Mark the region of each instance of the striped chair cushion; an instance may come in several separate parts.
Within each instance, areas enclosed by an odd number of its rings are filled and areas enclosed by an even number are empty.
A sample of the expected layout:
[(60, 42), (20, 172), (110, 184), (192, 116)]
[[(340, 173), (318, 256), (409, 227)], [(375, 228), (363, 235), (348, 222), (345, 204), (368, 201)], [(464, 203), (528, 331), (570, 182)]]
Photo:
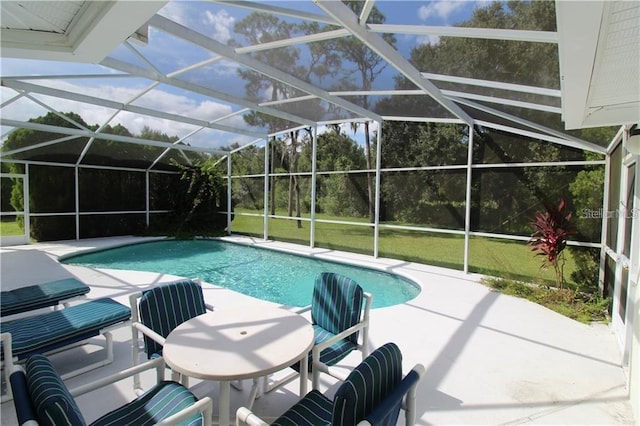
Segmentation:
[(37, 416), (31, 398), (29, 391), (25, 372), (21, 368), (17, 368), (11, 373), (10, 378), (11, 390), (13, 397), (13, 401), (17, 419), (19, 425), (24, 425), (26, 422), (31, 421), (37, 422)]
[(14, 314), (51, 306), (56, 306), (62, 301), (87, 294), (91, 290), (88, 286), (74, 278), (68, 278), (20, 288), (8, 291), (2, 291), (0, 298), (0, 311), (2, 316), (6, 316)]
[(378, 405), (375, 409), (368, 414), (365, 419), (373, 426), (395, 426), (397, 422), (398, 416), (405, 397), (412, 387), (420, 380), (420, 374), (412, 369), (403, 379), (399, 385), (390, 393), (386, 396), (384, 401)]
[[(393, 343), (387, 343), (374, 351), (353, 370), (335, 393), (333, 406), (332, 425), (352, 426), (361, 421), (381, 403), (394, 389), (402, 380), (402, 356), (398, 347)], [(399, 412), (399, 405), (394, 416), (386, 417), (384, 425), (395, 425)]]
[[(328, 366), (335, 365), (344, 358), (352, 351), (357, 348), (357, 345), (346, 339), (337, 342), (320, 352), (320, 362)], [(334, 334), (327, 331), (317, 325), (313, 325), (314, 333), (314, 345), (321, 343), (335, 336)], [(309, 351), (308, 360), (309, 358), (308, 364), (309, 372), (312, 372), (312, 353)], [(300, 364), (297, 363), (291, 367), (298, 372), (299, 370)]]
[[(185, 321), (202, 314), (206, 311), (204, 298), (201, 286), (192, 280), (183, 280), (163, 285), (144, 291), (139, 302), (140, 319), (142, 323), (162, 336), (167, 337), (170, 332)], [(150, 358), (156, 354), (162, 354), (162, 346), (146, 336), (144, 338), (146, 355)]]
[[(137, 426), (153, 425), (160, 421), (197, 402), (197, 398), (187, 389), (183, 386), (175, 382), (169, 381), (163, 381), (158, 384), (133, 401), (111, 412), (92, 423), (92, 426), (122, 426), (126, 425)], [(193, 426), (203, 425), (203, 420), (201, 415), (197, 414), (178, 425)]]
[[(311, 308), (312, 323), (335, 335), (359, 322), (363, 303), (363, 290), (355, 281), (345, 276), (336, 273), (322, 272), (316, 279), (313, 292)], [(358, 333), (354, 333), (347, 338), (352, 344), (357, 344)]]
[(271, 424), (273, 426), (313, 426), (332, 425), (331, 421), (332, 401), (316, 390), (312, 390), (297, 403)]
[(59, 375), (50, 362), (45, 356), (37, 354), (27, 359), (25, 366), (25, 370), (27, 377), (27, 384), (32, 402), (40, 425), (64, 426), (67, 425), (85, 425), (86, 423), (75, 402)]
[(110, 298), (104, 298), (89, 301), (63, 309), (42, 314), (13, 320), (0, 324), (0, 331), (11, 333), (13, 353), (19, 359), (23, 359), (34, 353), (42, 353), (84, 340), (91, 337), (99, 335), (101, 330), (109, 326), (129, 320), (131, 313), (130, 308)]

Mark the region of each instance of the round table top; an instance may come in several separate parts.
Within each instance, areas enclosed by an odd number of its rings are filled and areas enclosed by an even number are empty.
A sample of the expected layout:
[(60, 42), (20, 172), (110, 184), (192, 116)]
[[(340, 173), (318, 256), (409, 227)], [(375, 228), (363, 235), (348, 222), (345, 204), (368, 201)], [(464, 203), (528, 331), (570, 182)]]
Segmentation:
[(190, 377), (218, 381), (229, 381), (257, 377), (280, 370), (293, 364), (312, 349), (314, 341), (314, 333), (310, 321), (297, 314), (278, 307), (243, 306), (235, 308), (222, 309), (200, 315), (180, 325), (169, 334), (163, 347), (163, 358), (171, 368)]

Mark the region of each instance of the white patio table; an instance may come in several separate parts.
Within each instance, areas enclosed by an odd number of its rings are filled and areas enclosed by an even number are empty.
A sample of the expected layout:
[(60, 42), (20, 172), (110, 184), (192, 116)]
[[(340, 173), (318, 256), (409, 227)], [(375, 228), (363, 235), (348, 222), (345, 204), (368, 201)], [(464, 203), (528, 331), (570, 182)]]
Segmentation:
[[(301, 315), (276, 307), (245, 306), (226, 309), (221, 309), (203, 314), (185, 322), (173, 330), (167, 338), (163, 347), (163, 356), (167, 364), (174, 370), (187, 376), (207, 380), (218, 381), (220, 386), (219, 405), (219, 423), (223, 426), (228, 426), (230, 421), (230, 382), (238, 380), (258, 378), (280, 370), (297, 362), (301, 361), (300, 390), (301, 397), (307, 393), (307, 374), (308, 360), (307, 355), (314, 343), (314, 331), (308, 320)], [(253, 382), (252, 399), (257, 391), (257, 383)]]

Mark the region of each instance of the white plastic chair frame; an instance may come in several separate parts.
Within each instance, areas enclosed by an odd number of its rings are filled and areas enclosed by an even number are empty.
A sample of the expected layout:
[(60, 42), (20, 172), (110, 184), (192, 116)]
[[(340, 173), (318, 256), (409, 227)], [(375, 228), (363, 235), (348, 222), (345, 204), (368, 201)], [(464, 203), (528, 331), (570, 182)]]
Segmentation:
[[(164, 346), (166, 339), (156, 332), (140, 322), (140, 316), (138, 306), (138, 300), (142, 297), (143, 291), (139, 291), (131, 294), (129, 298), (132, 316), (131, 320), (132, 340), (132, 360), (134, 366), (140, 364), (140, 355), (144, 350), (144, 343), (141, 338), (140, 333), (145, 335), (159, 344)], [(172, 371), (171, 379), (182, 384), (188, 388), (188, 377)], [(134, 389), (140, 395), (143, 391), (140, 385), (140, 379), (138, 373), (133, 377)], [(206, 310), (213, 311), (214, 309), (213, 305), (205, 303)], [(201, 284), (200, 279), (191, 279), (198, 284)]]
[(357, 332), (362, 332), (360, 337), (361, 341), (353, 351), (361, 351), (361, 360), (364, 360), (369, 354), (368, 336), (369, 332), (370, 314), (370, 310), (373, 296), (369, 293), (364, 292), (364, 305), (362, 317), (360, 322), (329, 339), (316, 345), (312, 349), (312, 388), (318, 390), (319, 388), (319, 376), (321, 372), (325, 373), (342, 381), (345, 380), (348, 374), (339, 374), (334, 367), (326, 365), (320, 361), (320, 354), (324, 349), (345, 338)]
[[(70, 393), (74, 398), (78, 396), (133, 376), (134, 380), (142, 372), (154, 368), (156, 369), (156, 382), (158, 383), (164, 379), (165, 371), (166, 367), (163, 358), (156, 358), (134, 366), (109, 376), (70, 390)], [(203, 397), (194, 404), (167, 418), (156, 425), (175, 425), (197, 413), (201, 413), (203, 418), (203, 426), (211, 426), (213, 414), (213, 400), (209, 397)]]
[[(401, 408), (405, 413), (405, 426), (411, 426), (415, 425), (416, 419), (416, 394), (419, 381), (411, 387), (403, 399)], [(245, 425), (250, 426), (270, 426), (270, 424), (265, 421), (254, 413), (247, 407), (239, 407), (236, 412), (236, 426), (241, 426)], [(422, 364), (416, 364), (412, 369), (421, 379), (426, 371)], [(371, 426), (371, 422), (364, 420), (357, 423), (355, 426)]]
[[(364, 304), (361, 317), (359, 322), (353, 326), (334, 336), (334, 337), (316, 345), (312, 349), (312, 359), (311, 363), (312, 371), (312, 389), (319, 389), (319, 382), (320, 372), (325, 373), (342, 381), (347, 378), (348, 372), (341, 374), (336, 368), (320, 362), (320, 354), (324, 349), (345, 338), (357, 332), (361, 332), (358, 339), (360, 341), (354, 351), (360, 351), (362, 360), (368, 356), (370, 352), (369, 347), (369, 337), (370, 311), (373, 297), (371, 293), (363, 292)], [(294, 372), (270, 384), (268, 382), (268, 377), (265, 377), (264, 388), (264, 392), (267, 393), (290, 382), (300, 375), (298, 372)], [(311, 310), (310, 305), (296, 312), (300, 314)]]
[[(105, 377), (93, 381), (84, 385), (79, 386), (69, 390), (70, 395), (75, 398), (79, 396), (109, 385), (113, 384), (133, 376), (134, 377), (147, 370), (156, 369), (156, 384), (164, 380), (164, 371), (166, 367), (162, 358), (157, 358), (134, 366)], [(183, 421), (196, 414), (200, 413), (203, 418), (203, 426), (212, 426), (213, 402), (210, 397), (203, 397), (194, 404), (167, 418), (156, 424), (159, 425), (174, 425)], [(24, 371), (23, 367), (19, 365), (14, 365), (11, 374), (18, 369)]]
[[(112, 325), (101, 329), (99, 333), (105, 338), (105, 356), (103, 359), (82, 367), (68, 372), (60, 376), (64, 380), (70, 379), (85, 373), (113, 363), (114, 359), (113, 337), (110, 331), (123, 326), (126, 322)], [(0, 364), (5, 373), (6, 393), (0, 396), (0, 402), (4, 403), (12, 400), (13, 398), (9, 379), (11, 371), (15, 368), (19, 366), (17, 357), (13, 357), (12, 340), (11, 333), (2, 333), (0, 339), (2, 342), (4, 359)], [(88, 339), (45, 352), (44, 354), (48, 356), (86, 344), (89, 339)]]

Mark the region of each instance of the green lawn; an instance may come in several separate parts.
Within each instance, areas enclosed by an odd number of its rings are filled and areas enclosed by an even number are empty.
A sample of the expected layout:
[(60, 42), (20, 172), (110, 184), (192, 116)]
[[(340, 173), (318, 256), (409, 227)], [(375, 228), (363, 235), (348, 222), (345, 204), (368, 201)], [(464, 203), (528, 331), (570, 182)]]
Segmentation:
[[(492, 238), (472, 237), (470, 241), (469, 264), (470, 271), (488, 275), (537, 283), (554, 283), (554, 270), (541, 270), (541, 259), (532, 252), (525, 242), (513, 241)], [(380, 233), (379, 248), (379, 256), (404, 260), (462, 270), (464, 255), (464, 236), (446, 234), (400, 230), (381, 229)], [(369, 255), (373, 255), (373, 230), (367, 226), (316, 223), (315, 240), (317, 247), (361, 253)], [(269, 219), (269, 239), (309, 245), (309, 222), (302, 221), (299, 228), (295, 221), (282, 219)], [(235, 216), (232, 225), (232, 232), (262, 237), (263, 217)], [(566, 253), (565, 277), (569, 285), (573, 285), (569, 275), (577, 268), (568, 249)], [(319, 214), (317, 218), (330, 218)]]
[(0, 221), (0, 236), (12, 236), (23, 235), (24, 231), (16, 221)]
[[(541, 271), (540, 266), (540, 258), (533, 255), (526, 243), (499, 239), (472, 237), (470, 241), (470, 271), (488, 275), (537, 283), (554, 281), (553, 270)], [(380, 233), (379, 248), (379, 256), (463, 270), (464, 237), (457, 235), (399, 230), (382, 229)], [(373, 255), (373, 229), (367, 226), (316, 223), (315, 239), (316, 247), (355, 252), (369, 255)], [(310, 223), (303, 220), (298, 228), (296, 221), (283, 219), (269, 219), (269, 239), (309, 245)], [(241, 216), (236, 215), (232, 223), (233, 232), (263, 237), (263, 217)], [(23, 231), (16, 222), (4, 222), (0, 223), (0, 236), (21, 235)], [(569, 251), (566, 251), (567, 261), (565, 268), (565, 277), (571, 286), (570, 274), (576, 267)], [(336, 219), (325, 215), (317, 215), (317, 219)], [(350, 220), (357, 223), (367, 223), (367, 220)]]

